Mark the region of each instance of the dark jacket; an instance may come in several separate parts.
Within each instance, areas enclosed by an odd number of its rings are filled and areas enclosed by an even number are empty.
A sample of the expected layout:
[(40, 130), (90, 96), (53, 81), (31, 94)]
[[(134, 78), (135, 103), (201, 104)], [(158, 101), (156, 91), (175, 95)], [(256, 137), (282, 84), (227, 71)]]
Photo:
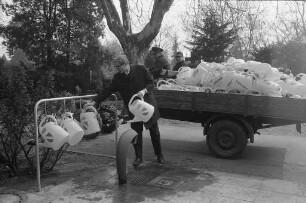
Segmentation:
[[(153, 77), (145, 67), (141, 65), (130, 66), (130, 71), (127, 77), (125, 73), (116, 73), (109, 88), (104, 89), (101, 93), (99, 93), (95, 100), (97, 104), (98, 104), (104, 100), (113, 93), (119, 92), (127, 108), (128, 108), (128, 104), (132, 96), (145, 88), (149, 91), (144, 97), (144, 101), (154, 106), (155, 110), (153, 115), (149, 121), (143, 124), (147, 129), (151, 127), (160, 117), (159, 112), (153, 93)], [(131, 120), (134, 116), (129, 112)]]
[(187, 61), (182, 61), (180, 62), (175, 64), (174, 68), (173, 66), (173, 71), (178, 71), (179, 68), (184, 66), (188, 66), (189, 65), (185, 62)]
[(165, 56), (163, 55), (161, 55), (157, 58), (156, 59), (154, 63), (154, 67), (151, 69), (150, 70), (151, 74), (152, 74), (154, 79), (157, 79), (162, 77), (161, 73), (162, 71), (162, 69), (169, 70), (171, 69), (170, 63), (169, 62)]

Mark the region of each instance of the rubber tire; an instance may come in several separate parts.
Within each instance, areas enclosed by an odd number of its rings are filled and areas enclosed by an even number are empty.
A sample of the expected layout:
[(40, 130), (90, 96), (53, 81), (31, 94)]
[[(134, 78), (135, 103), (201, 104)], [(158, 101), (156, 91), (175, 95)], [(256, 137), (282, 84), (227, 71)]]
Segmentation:
[[(241, 154), (245, 149), (247, 145), (247, 138), (246, 133), (243, 128), (240, 124), (234, 121), (228, 120), (221, 120), (214, 123), (213, 123), (211, 127), (209, 128), (208, 133), (206, 140), (207, 145), (211, 152), (217, 156), (223, 158), (234, 158)], [(223, 136), (223, 141), (221, 137), (219, 136)]]

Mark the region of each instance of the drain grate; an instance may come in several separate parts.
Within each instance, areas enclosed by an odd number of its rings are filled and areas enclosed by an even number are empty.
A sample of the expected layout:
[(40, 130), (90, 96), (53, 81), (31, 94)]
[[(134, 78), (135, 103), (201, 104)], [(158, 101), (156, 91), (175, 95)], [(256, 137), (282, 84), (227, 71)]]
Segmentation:
[(17, 193), (0, 193), (0, 202), (7, 203), (21, 203), (23, 201), (22, 196)]
[(155, 178), (156, 178), (157, 174), (150, 172), (146, 171), (142, 171), (134, 170), (127, 173), (127, 181), (132, 183), (139, 184), (145, 184), (149, 182)]

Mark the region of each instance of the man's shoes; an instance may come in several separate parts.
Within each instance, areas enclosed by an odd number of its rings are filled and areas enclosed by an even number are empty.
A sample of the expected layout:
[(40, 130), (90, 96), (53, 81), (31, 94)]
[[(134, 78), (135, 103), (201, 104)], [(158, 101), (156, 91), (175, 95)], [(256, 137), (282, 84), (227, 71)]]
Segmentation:
[(157, 162), (160, 164), (164, 164), (165, 162), (164, 158), (162, 157), (164, 156), (157, 156)]
[(136, 158), (133, 163), (133, 165), (135, 168), (139, 166), (143, 161), (142, 162), (142, 158)]

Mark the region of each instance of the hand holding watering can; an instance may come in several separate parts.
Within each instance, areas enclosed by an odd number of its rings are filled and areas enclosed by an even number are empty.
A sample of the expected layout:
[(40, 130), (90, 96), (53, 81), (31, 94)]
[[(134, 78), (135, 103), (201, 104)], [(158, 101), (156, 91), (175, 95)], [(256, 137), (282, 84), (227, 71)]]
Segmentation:
[(147, 89), (142, 89), (144, 90), (141, 90), (137, 93), (138, 97), (143, 98), (146, 93), (148, 92)]
[[(129, 122), (137, 122), (141, 121), (144, 122), (148, 122), (149, 120), (152, 116), (154, 112), (154, 106), (153, 106), (148, 103), (144, 101), (143, 97), (138, 96), (138, 94), (141, 95), (145, 92), (139, 92), (139, 93), (132, 96), (129, 102), (128, 107), (130, 112), (135, 116), (133, 120)], [(136, 99), (136, 97), (138, 97), (141, 99)]]

